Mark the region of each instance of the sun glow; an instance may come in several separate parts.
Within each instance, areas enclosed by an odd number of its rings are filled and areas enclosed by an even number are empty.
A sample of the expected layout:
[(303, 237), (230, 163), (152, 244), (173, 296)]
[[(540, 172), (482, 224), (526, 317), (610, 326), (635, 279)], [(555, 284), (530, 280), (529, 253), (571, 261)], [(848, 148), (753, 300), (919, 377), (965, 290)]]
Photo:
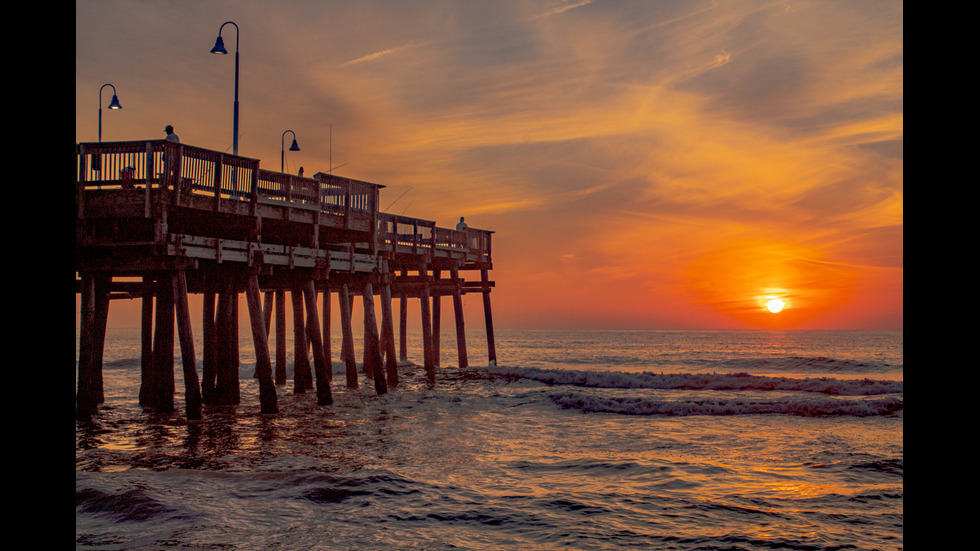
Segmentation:
[(765, 306), (769, 312), (777, 313), (784, 309), (786, 305), (784, 301), (777, 297), (771, 297), (765, 304)]

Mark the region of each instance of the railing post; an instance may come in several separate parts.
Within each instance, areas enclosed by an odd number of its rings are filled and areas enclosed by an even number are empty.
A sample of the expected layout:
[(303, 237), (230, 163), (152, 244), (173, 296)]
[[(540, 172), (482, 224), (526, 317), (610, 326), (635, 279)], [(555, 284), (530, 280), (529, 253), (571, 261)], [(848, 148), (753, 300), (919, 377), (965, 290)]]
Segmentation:
[(419, 241), (418, 222), (413, 220), (413, 241), (412, 239), (413, 247), (413, 254), (418, 255)]
[(257, 159), (253, 164), (251, 172), (251, 176), (249, 184), (251, 188), (249, 191), (249, 195), (253, 203), (253, 204), (257, 203), (258, 193), (258, 182), (259, 166), (259, 162)]
[(345, 228), (349, 229), (351, 226), (351, 213), (352, 209), (351, 200), (352, 199), (351, 192), (351, 183), (349, 179), (344, 181), (344, 189), (345, 215)]
[(78, 145), (76, 149), (76, 153), (78, 161), (78, 179), (76, 185), (76, 192), (77, 210), (76, 215), (79, 219), (84, 218), (85, 204), (86, 158), (86, 151), (84, 145)]
[(153, 150), (151, 142), (146, 142), (146, 150), (144, 162), (145, 178), (144, 201), (144, 216), (148, 219), (151, 215), (151, 189), (153, 177)]
[(378, 223), (379, 213), (378, 209), (379, 201), (379, 188), (375, 187), (373, 189), (371, 209), (372, 241), (371, 253), (376, 254), (378, 250)]
[(220, 197), (222, 174), (224, 162), (224, 154), (220, 153), (218, 158), (218, 162), (216, 164), (214, 174), (214, 209), (215, 211), (219, 210)]

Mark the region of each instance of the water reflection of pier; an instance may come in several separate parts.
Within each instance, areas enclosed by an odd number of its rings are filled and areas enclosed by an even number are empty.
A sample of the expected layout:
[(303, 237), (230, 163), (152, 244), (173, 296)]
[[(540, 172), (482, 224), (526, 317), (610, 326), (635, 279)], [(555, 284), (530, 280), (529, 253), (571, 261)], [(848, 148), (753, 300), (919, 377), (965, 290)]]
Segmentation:
[[(174, 350), (179, 340), (184, 373), (187, 418), (201, 419), (201, 404), (239, 404), (238, 313), (239, 294), (244, 293), (251, 323), (262, 412), (277, 412), (277, 386), (286, 385), (285, 306), (287, 292), (292, 305), (295, 354), (294, 392), (316, 390), (320, 406), (332, 403), (330, 384), (332, 373), (330, 326), (338, 321), (342, 330), (340, 356), (345, 364), (346, 387), (357, 388), (360, 374), (372, 381), (378, 394), (398, 385), (397, 362), (407, 360), (407, 300), (420, 299), (424, 366), (431, 379), (439, 362), (440, 299), (453, 298), (459, 367), (467, 367), (462, 298), (467, 293), (482, 294), (490, 362), (496, 362), (490, 302), (491, 233), (485, 230), (437, 228), (434, 222), (379, 212), (380, 185), (319, 173), (310, 179), (261, 169), (257, 160), (160, 140), (77, 144), (75, 290), (82, 295), (76, 409), (79, 415), (93, 414), (103, 400), (102, 356), (110, 299), (142, 298), (142, 405), (159, 410), (174, 410)], [(203, 294), (203, 369), (198, 377), (188, 294)], [(351, 318), (357, 295), (362, 297), (364, 328), (362, 372), (358, 374)], [(392, 301), (400, 298), (399, 339), (395, 337)], [(337, 300), (341, 319), (330, 320), (332, 296)], [(274, 370), (269, 330), (275, 326)]]

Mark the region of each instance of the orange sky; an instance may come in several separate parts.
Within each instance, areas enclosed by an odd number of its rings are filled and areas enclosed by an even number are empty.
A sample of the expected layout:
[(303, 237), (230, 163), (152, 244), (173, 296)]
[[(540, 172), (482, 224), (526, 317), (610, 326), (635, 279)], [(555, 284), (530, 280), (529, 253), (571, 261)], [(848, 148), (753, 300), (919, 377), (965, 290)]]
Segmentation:
[[(325, 172), (331, 161), (337, 174), (385, 185), (380, 205), (390, 212), (427, 219), (451, 228), (462, 214), (471, 226), (494, 230), (494, 319), (496, 327), (667, 328), (903, 328), (903, 4), (892, 0), (863, 2), (634, 0), (364, 1), (282, 0), (156, 1), (76, 1), (76, 142), (97, 141), (99, 87), (114, 84), (123, 110), (107, 111), (110, 89), (102, 94), (103, 141), (159, 139), (170, 123), (185, 144), (231, 152), (234, 57), (208, 54), (222, 23), (233, 20), (240, 29), (240, 155), (260, 159), (264, 168), (278, 169), (283, 131), (294, 130), (302, 151), (287, 154), (287, 171)], [(136, 325), (131, 309), (113, 305), (111, 325)], [(787, 308), (775, 315), (762, 306), (769, 296), (783, 297)], [(228, 24), (221, 33), (230, 52), (235, 48), (235, 29)]]

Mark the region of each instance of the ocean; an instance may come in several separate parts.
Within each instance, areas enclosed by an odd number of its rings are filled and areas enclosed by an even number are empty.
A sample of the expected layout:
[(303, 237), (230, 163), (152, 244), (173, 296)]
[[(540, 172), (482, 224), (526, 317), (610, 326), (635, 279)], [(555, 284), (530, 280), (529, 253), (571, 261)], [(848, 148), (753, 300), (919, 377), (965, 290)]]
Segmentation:
[[(433, 386), (419, 364), (400, 365), (400, 386), (381, 397), (363, 376), (359, 390), (346, 390), (343, 363), (334, 357), (333, 406), (317, 406), (316, 392), (292, 393), (292, 343), (288, 344), (290, 382), (278, 390), (279, 414), (260, 414), (249, 327), (242, 328), (240, 406), (205, 407), (203, 421), (188, 423), (184, 415), (179, 347), (175, 352), (177, 387), (175, 414), (145, 412), (137, 402), (140, 379), (139, 329), (109, 329), (104, 358), (105, 403), (91, 420), (76, 421), (76, 549), (382, 550), (608, 550), (903, 549), (903, 333), (899, 331), (604, 331), (496, 330), (497, 365), (489, 365), (483, 331), (468, 332), (469, 369), (458, 369), (454, 333), (442, 335), (441, 363)], [(419, 339), (409, 343), (409, 358), (422, 364)]]

